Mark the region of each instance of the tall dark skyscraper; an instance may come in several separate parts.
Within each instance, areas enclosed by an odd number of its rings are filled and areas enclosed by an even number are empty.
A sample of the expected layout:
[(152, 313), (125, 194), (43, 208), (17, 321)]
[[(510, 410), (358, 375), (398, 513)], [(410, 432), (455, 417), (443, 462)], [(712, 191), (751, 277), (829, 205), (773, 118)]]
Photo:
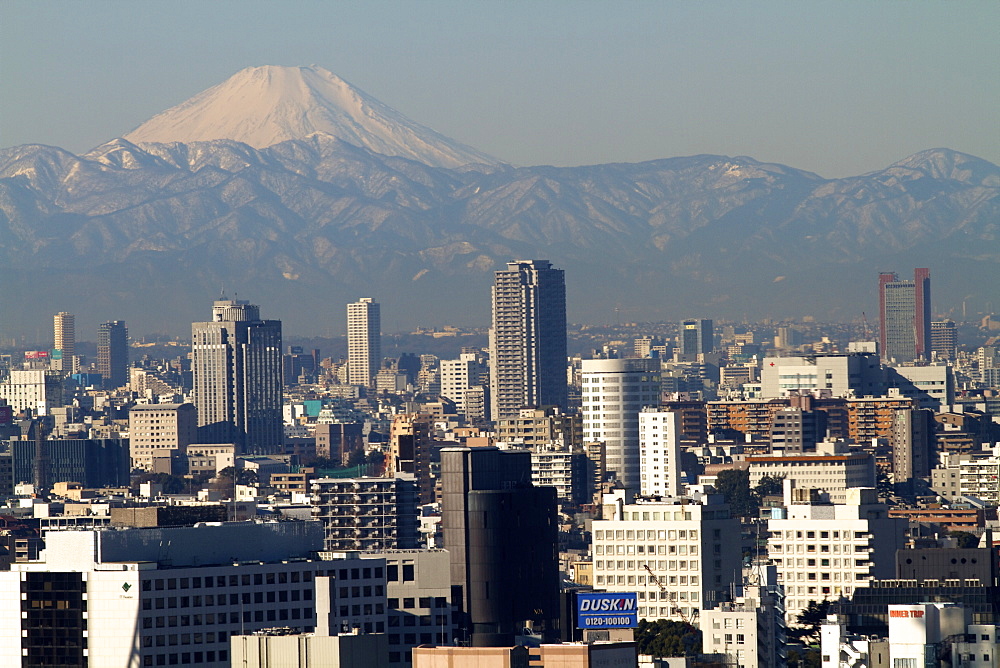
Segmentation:
[(509, 262), (505, 270), (496, 271), (492, 294), (492, 327), (490, 331), (490, 383), (492, 407), (491, 415), (494, 420), (516, 415), (521, 408), (554, 405), (565, 407), (567, 398), (566, 366), (567, 362), (566, 309), (565, 279), (563, 270), (552, 268), (550, 262), (543, 260)]
[(280, 320), (260, 320), (259, 307), (246, 301), (220, 300), (213, 303), (213, 321), (192, 324), (192, 365), (194, 389), (194, 401), (198, 414), (198, 439), (200, 443), (235, 443), (240, 452), (252, 454), (273, 454), (281, 451), (283, 446), (282, 405), (282, 337)]
[(689, 319), (679, 322), (678, 341), (677, 349), (680, 361), (697, 361), (699, 354), (712, 352), (714, 345), (713, 321), (709, 319)]
[(914, 281), (900, 280), (895, 273), (880, 273), (879, 279), (880, 323), (880, 354), (885, 361), (894, 360), (901, 363), (930, 358), (931, 332), (931, 302), (930, 273), (928, 268), (916, 268), (914, 272)]
[(98, 370), (102, 377), (106, 388), (114, 389), (124, 386), (129, 382), (128, 373), (128, 333), (125, 321), (111, 321), (100, 324), (98, 335)]
[(442, 490), (442, 524), (445, 546), (451, 557), (451, 585), (462, 587), (462, 627), (469, 631), (471, 644), (475, 646), (510, 646), (526, 620), (549, 621), (558, 617), (558, 535), (555, 488), (533, 487), (531, 481), (531, 460), (529, 451), (502, 451), (492, 447), (446, 448), (441, 450)]

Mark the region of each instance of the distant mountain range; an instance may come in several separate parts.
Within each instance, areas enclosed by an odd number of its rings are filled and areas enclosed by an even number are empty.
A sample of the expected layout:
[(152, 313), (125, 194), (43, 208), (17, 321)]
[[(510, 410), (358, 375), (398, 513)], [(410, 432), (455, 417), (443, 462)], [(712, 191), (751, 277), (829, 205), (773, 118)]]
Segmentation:
[(96, 321), (124, 317), (136, 331), (184, 332), (189, 322), (207, 317), (209, 303), (223, 289), (259, 303), (265, 316), (284, 319), (300, 334), (342, 329), (344, 303), (368, 295), (382, 302), (385, 331), (450, 322), (483, 325), (488, 322), (490, 273), (511, 259), (543, 258), (566, 270), (571, 319), (596, 322), (669, 319), (693, 316), (764, 318), (803, 315), (847, 320), (874, 313), (877, 271), (931, 267), (935, 311), (1000, 302), (1000, 167), (948, 149), (925, 150), (873, 173), (831, 181), (808, 172), (742, 157), (704, 155), (636, 163), (557, 168), (511, 166), (424, 128), (320, 68), (250, 68), (83, 156), (50, 146), (28, 145), (0, 150), (0, 332), (48, 326), (52, 311), (85, 310)]

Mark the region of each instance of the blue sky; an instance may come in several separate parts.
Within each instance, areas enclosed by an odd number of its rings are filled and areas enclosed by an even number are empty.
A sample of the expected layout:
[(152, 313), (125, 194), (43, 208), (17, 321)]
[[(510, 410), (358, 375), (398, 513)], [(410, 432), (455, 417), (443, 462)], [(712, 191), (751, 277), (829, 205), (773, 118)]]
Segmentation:
[(1000, 164), (1000, 2), (516, 2), (355, 2), (188, 0), (164, 2), (8, 0), (0, 4), (0, 146), (44, 142), (80, 152), (122, 134), (157, 113), (251, 65), (322, 65), (420, 123), (513, 163), (570, 165), (650, 159), (704, 153), (753, 156), (835, 177), (875, 170), (922, 149), (947, 146)]

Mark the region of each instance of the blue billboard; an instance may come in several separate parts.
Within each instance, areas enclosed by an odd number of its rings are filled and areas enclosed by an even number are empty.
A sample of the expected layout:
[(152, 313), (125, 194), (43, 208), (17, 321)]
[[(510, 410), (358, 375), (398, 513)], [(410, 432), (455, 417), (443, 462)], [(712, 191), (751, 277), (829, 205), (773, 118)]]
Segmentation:
[(577, 628), (584, 629), (597, 629), (630, 628), (636, 627), (638, 622), (637, 607), (637, 593), (613, 593), (603, 592), (601, 593), (577, 593)]

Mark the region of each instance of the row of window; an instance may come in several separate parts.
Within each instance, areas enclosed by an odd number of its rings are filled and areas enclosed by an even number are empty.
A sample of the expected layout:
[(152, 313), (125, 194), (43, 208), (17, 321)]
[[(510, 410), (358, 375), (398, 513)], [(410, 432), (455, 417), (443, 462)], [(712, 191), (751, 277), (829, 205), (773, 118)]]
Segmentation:
[(392, 609), (412, 609), (417, 607), (422, 608), (429, 609), (433, 607), (438, 608), (445, 608), (449, 605), (446, 597), (430, 597), (408, 598), (388, 598), (388, 607)]
[(699, 536), (699, 531), (695, 529), (687, 530), (619, 530), (596, 530), (594, 537), (597, 540), (644, 540), (648, 539), (669, 540), (698, 540)]
[(275, 572), (235, 575), (222, 575), (216, 576), (146, 579), (141, 581), (141, 591), (153, 591), (223, 587), (256, 586), (267, 584), (280, 584), (306, 582), (312, 582), (312, 571), (280, 571)]
[(194, 663), (224, 661), (228, 660), (228, 650), (217, 651), (172, 653), (168, 654), (147, 655), (143, 657), (143, 666), (187, 665)]
[(245, 610), (241, 613), (237, 612), (184, 615), (152, 616), (143, 616), (142, 621), (142, 629), (187, 627), (189, 626), (197, 628), (207, 625), (217, 624), (221, 625), (254, 622), (284, 620), (292, 619), (297, 620), (311, 620), (313, 615), (313, 609), (309, 607), (301, 609), (297, 608), (288, 608), (265, 610)]
[(641, 555), (645, 554), (654, 555), (686, 555), (697, 556), (699, 553), (699, 546), (682, 544), (680, 545), (641, 545), (603, 545), (599, 544), (595, 546), (595, 553), (598, 555)]

